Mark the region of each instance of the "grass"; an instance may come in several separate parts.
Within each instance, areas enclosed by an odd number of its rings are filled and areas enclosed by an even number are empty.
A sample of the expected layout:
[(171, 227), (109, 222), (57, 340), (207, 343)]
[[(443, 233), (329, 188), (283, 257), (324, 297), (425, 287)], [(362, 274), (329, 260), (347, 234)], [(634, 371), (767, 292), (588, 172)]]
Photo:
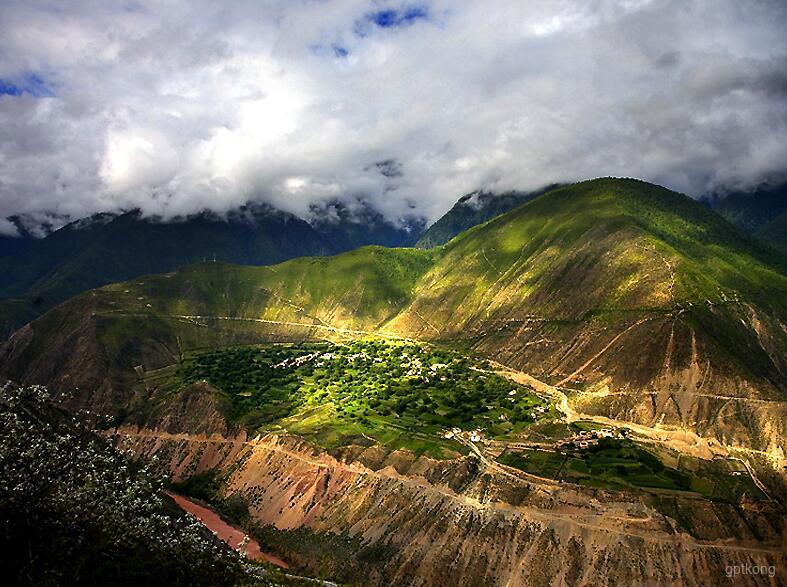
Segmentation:
[(532, 450), (527, 449), (514, 452), (507, 451), (500, 455), (497, 460), (504, 465), (510, 466), (537, 476), (552, 479), (556, 479), (561, 467), (566, 457), (562, 454), (556, 451)]
[[(675, 466), (665, 465), (664, 455), (656, 454), (629, 439), (607, 439), (600, 440), (597, 445), (581, 450), (558, 451), (530, 450), (505, 451), (496, 459), (501, 463), (541, 477), (576, 483), (592, 487), (626, 490), (664, 490), (696, 493), (711, 500), (737, 503), (745, 495), (752, 499), (765, 499), (764, 495), (756, 486), (742, 464), (730, 459), (716, 459), (709, 461), (681, 455)], [(590, 430), (598, 428), (590, 422), (575, 422), (570, 426), (577, 430)]]
[(640, 488), (654, 488), (686, 491), (691, 489), (691, 478), (687, 475), (666, 466), (655, 456), (630, 440), (605, 438), (587, 449), (566, 452), (528, 451), (521, 454), (505, 453), (497, 460), (533, 474), (554, 479), (559, 479), (589, 486), (625, 489)]

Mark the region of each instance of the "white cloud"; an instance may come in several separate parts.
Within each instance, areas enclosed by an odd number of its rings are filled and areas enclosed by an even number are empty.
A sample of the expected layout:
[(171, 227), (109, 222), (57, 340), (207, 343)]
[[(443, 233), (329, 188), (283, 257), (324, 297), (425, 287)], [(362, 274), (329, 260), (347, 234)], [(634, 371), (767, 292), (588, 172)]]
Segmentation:
[(0, 236), (9, 236), (14, 237), (19, 236), (19, 232), (16, 226), (10, 221), (4, 218), (0, 218)]
[[(282, 1), (219, 3), (174, 1), (39, 3), (5, 1), (0, 7), (5, 33), (0, 40), (0, 79), (13, 81), (33, 72), (50, 86), (52, 97), (0, 95), (0, 216), (42, 210), (75, 216), (133, 207), (168, 217), (208, 207), (220, 212), (255, 198), (303, 215), (314, 200), (364, 195), (392, 219), (413, 210), (434, 220), (462, 194), (477, 189), (530, 189), (549, 183), (605, 175), (636, 176), (695, 194), (723, 185), (748, 186), (785, 171), (787, 124), (787, 10), (783, 2), (710, 0), (688, 3), (678, 0), (521, 3), (516, 1), (489, 3), (436, 0), (419, 4), (427, 14), (384, 29), (365, 17), (375, 11), (415, 6), (369, 0), (341, 2)], [(375, 162), (395, 159), (402, 174), (383, 174)]]

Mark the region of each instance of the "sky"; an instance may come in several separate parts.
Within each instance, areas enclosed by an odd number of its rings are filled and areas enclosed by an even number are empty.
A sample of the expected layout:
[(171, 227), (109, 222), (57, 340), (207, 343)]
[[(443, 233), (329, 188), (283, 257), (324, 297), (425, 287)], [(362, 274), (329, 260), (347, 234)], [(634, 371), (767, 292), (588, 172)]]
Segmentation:
[[(394, 222), (411, 215), (435, 220), (463, 194), (479, 189), (496, 191), (536, 189), (544, 185), (610, 175), (642, 178), (696, 196), (715, 190), (742, 189), (785, 178), (787, 158), (787, 2), (762, 0), (428, 1), (407, 3), (370, 0), (133, 1), (87, 0), (58, 1), (4, 0), (0, 9), (0, 219), (13, 214), (63, 218), (136, 208), (166, 218), (209, 209), (220, 213), (256, 199), (305, 217), (316, 201), (364, 199)], [(13, 234), (14, 226), (0, 220), (0, 234)]]

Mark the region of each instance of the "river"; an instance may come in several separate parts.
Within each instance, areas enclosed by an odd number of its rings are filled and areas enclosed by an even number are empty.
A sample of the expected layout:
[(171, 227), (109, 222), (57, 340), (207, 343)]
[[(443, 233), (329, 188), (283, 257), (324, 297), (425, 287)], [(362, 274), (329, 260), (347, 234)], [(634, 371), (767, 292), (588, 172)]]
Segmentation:
[(244, 552), (249, 560), (258, 560), (262, 559), (274, 565), (287, 570), (290, 566), (284, 561), (272, 554), (262, 551), (258, 542), (250, 537), (245, 546), (240, 546), (246, 536), (245, 532), (227, 523), (215, 512), (181, 495), (170, 492), (166, 492), (180, 508), (191, 514), (220, 539), (239, 552)]

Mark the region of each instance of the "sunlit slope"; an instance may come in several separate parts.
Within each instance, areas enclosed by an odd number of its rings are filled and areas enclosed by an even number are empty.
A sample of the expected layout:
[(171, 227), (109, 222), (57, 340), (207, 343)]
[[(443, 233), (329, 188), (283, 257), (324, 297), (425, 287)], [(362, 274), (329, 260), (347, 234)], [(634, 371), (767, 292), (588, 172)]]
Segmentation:
[(494, 311), (538, 309), (542, 315), (565, 319), (581, 319), (591, 312), (622, 310), (668, 309), (693, 303), (725, 303), (737, 296), (783, 313), (787, 307), (784, 296), (786, 280), (779, 258), (753, 242), (715, 214), (686, 197), (640, 181), (609, 179), (592, 181), (558, 189), (488, 223), (463, 233), (446, 245), (436, 266), (419, 284), (417, 303), (454, 312), (444, 320), (447, 326), (459, 326), (467, 319)]
[(684, 196), (637, 180), (594, 180), (552, 191), (513, 211), (458, 236), (442, 249), (440, 259), (419, 283), (411, 306), (386, 326), (419, 338), (451, 339), (569, 389), (578, 410), (647, 422), (666, 422), (714, 434), (747, 437), (753, 428), (774, 438), (783, 433), (783, 424), (765, 413), (783, 413), (787, 378), (785, 323), (787, 283), (778, 254), (766, 250), (712, 212)]
[(45, 381), (67, 393), (68, 401), (77, 406), (91, 406), (112, 412), (129, 403), (129, 390), (137, 385), (138, 373), (173, 364), (185, 350), (271, 340), (332, 339), (358, 336), (357, 330), (375, 330), (408, 304), (416, 282), (432, 263), (433, 254), (426, 251), (369, 247), (332, 257), (302, 258), (269, 267), (236, 266), (217, 263), (194, 265), (172, 274), (148, 276), (87, 292), (70, 300), (18, 331), (0, 351), (0, 368), (5, 375), (21, 381)]
[[(531, 373), (568, 391), (576, 410), (651, 424), (659, 422), (770, 449), (783, 441), (787, 364), (787, 283), (780, 255), (759, 245), (712, 212), (686, 197), (638, 180), (601, 179), (557, 189), (429, 251), (368, 247), (331, 258), (304, 258), (269, 267), (244, 267), (209, 263), (193, 266), (173, 274), (147, 277), (106, 287), (74, 298), (17, 333), (1, 352), (2, 372), (20, 379), (53, 383), (60, 389), (98, 389), (104, 406), (124, 404), (140, 373), (175, 363), (185, 349), (274, 340), (339, 339), (371, 332), (438, 341), (473, 350)], [(78, 405), (92, 401), (84, 392), (71, 396)]]

